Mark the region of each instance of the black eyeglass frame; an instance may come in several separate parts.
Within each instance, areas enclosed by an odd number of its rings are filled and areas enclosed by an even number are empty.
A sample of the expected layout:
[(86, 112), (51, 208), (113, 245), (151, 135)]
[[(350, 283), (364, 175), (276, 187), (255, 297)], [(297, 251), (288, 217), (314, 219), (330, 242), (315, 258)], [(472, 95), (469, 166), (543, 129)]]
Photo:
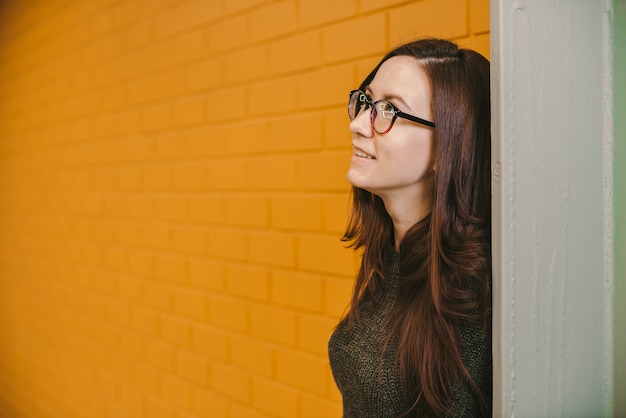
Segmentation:
[[(363, 102), (372, 109), (370, 115), (370, 121), (373, 129), (379, 134), (385, 134), (390, 131), (398, 117), (435, 129), (435, 123), (401, 111), (392, 103), (385, 99), (381, 99), (373, 102), (361, 89), (351, 90), (349, 95), (348, 114), (351, 120), (353, 120), (358, 115), (355, 109), (355, 114), (354, 118), (351, 116), (350, 107), (350, 103), (352, 102), (352, 98), (355, 93), (359, 93), (357, 100)], [(388, 127), (383, 133), (376, 130), (374, 122), (377, 114), (376, 105), (381, 102), (385, 102), (389, 104), (393, 110), (394, 114)]]

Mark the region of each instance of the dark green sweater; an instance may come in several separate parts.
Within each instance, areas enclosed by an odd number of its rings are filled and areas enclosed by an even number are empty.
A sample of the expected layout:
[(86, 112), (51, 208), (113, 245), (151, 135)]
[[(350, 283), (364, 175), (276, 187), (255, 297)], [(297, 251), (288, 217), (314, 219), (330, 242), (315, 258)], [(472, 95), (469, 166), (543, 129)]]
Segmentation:
[[(386, 275), (376, 303), (365, 302), (352, 329), (348, 332), (346, 319), (339, 323), (329, 342), (329, 358), (335, 380), (343, 398), (343, 413), (345, 418), (397, 418), (407, 409), (397, 355), (397, 341), (391, 341), (385, 352), (380, 365), (380, 355), (386, 337), (385, 333), (390, 324), (391, 314), (399, 293), (398, 257), (395, 253), (386, 269)], [(467, 348), (463, 354), (463, 361), (475, 382), (480, 386), (486, 396), (490, 396), (492, 383), (491, 366), (491, 350), (490, 339), (485, 336), (480, 326), (466, 326), (461, 329), (461, 335)], [(477, 417), (487, 415), (481, 412), (478, 399), (468, 387), (456, 389), (456, 398), (450, 401), (450, 405), (453, 412), (450, 416), (461, 417)]]

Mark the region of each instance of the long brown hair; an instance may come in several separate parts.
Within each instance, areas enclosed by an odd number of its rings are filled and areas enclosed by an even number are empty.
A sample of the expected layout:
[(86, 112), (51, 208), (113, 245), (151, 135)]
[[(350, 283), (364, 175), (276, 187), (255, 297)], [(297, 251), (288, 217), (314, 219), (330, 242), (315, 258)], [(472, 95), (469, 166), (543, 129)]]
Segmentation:
[[(463, 344), (459, 329), (463, 323), (482, 324), (486, 339), (491, 337), (491, 277), (490, 106), (489, 61), (473, 50), (460, 49), (452, 42), (435, 39), (422, 39), (400, 46), (388, 53), (361, 84), (361, 90), (371, 83), (382, 63), (395, 55), (412, 56), (425, 72), (431, 84), (436, 166), (434, 177), (433, 201), (431, 213), (408, 230), (400, 245), (400, 263), (401, 289), (388, 339), (397, 338), (400, 366), (410, 409), (418, 412), (420, 416), (445, 415), (456, 387), (467, 384), (488, 412), (491, 393), (481, 393), (479, 382), (474, 382), (463, 362)], [(375, 298), (377, 288), (383, 278), (384, 261), (393, 238), (393, 224), (380, 197), (353, 186), (351, 214), (343, 238), (351, 247), (362, 250), (362, 261), (347, 317), (351, 323), (358, 317), (358, 312), (365, 300)]]

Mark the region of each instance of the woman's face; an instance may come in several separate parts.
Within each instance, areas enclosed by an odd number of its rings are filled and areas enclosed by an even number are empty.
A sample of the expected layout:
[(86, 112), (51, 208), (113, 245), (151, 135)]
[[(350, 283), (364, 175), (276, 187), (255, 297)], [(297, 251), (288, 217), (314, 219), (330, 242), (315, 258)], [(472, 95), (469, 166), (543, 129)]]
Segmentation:
[[(376, 133), (371, 126), (370, 117), (371, 109), (362, 112), (350, 123), (353, 151), (350, 167), (347, 174), (348, 181), (356, 187), (364, 189), (383, 198), (420, 199), (431, 195), (434, 176), (433, 129), (398, 117), (390, 131), (383, 135)], [(431, 90), (426, 74), (415, 58), (407, 56), (395, 56), (384, 62), (365, 92), (372, 101), (386, 99), (396, 106), (400, 111), (432, 121), (431, 98)]]

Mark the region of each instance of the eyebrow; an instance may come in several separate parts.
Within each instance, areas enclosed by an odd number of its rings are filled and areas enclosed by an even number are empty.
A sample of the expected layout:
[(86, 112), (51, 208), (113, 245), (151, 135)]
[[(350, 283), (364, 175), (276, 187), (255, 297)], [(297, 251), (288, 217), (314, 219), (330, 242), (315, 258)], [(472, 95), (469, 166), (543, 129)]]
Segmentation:
[[(411, 108), (401, 96), (394, 94), (384, 95), (383, 99), (388, 100), (392, 99), (400, 102), (405, 106), (406, 106), (407, 110), (411, 110)], [(371, 95), (369, 96), (373, 95), (373, 91), (371, 89), (368, 85), (365, 89), (365, 93)]]

